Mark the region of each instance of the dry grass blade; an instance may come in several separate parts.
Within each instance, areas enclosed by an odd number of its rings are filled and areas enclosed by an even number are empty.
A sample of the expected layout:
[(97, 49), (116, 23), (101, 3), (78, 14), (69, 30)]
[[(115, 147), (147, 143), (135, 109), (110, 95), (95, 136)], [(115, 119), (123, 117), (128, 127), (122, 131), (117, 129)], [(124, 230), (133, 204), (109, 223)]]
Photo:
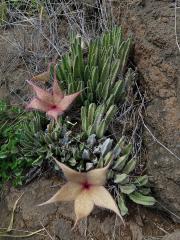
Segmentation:
[[(0, 233), (0, 237), (16, 238), (27, 238), (39, 233), (39, 232), (44, 231), (44, 228), (38, 230), (37, 231), (31, 232), (25, 235), (11, 235), (6, 233), (8, 232), (2, 233)], [(45, 236), (47, 235), (42, 235)]]
[(13, 207), (11, 218), (10, 223), (6, 231), (7, 233), (11, 231), (13, 226), (14, 218), (14, 213), (16, 208), (19, 201), (23, 195), (25, 193), (22, 193), (18, 199), (16, 201)]

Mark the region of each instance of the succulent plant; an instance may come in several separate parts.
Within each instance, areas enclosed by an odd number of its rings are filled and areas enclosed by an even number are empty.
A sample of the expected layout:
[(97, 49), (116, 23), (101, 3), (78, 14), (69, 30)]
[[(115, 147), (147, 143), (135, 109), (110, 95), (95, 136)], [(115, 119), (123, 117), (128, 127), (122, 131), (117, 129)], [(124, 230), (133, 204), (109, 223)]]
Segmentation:
[[(77, 150), (73, 155), (72, 159), (74, 159), (73, 164), (75, 169), (79, 171), (87, 171), (93, 169), (97, 167), (102, 167), (107, 165), (111, 160), (112, 162), (111, 167), (108, 176), (108, 181), (110, 188), (114, 189), (115, 193), (117, 197), (118, 205), (121, 211), (121, 214), (124, 215), (128, 213), (128, 208), (126, 207), (126, 203), (125, 198), (129, 197), (128, 198), (134, 202), (140, 204), (149, 206), (155, 204), (155, 199), (147, 194), (151, 193), (150, 192), (147, 175), (140, 176), (136, 172), (137, 163), (137, 159), (132, 157), (132, 144), (125, 144), (125, 139), (123, 136), (116, 144), (114, 139), (109, 137), (105, 137), (99, 138), (96, 134), (92, 134), (85, 139), (78, 139), (69, 145), (68, 152), (73, 152), (73, 148)], [(64, 162), (68, 165), (72, 166), (72, 162), (65, 158), (64, 157)]]
[[(93, 103), (88, 106), (82, 107), (82, 112), (81, 116), (82, 120), (82, 130), (73, 134), (66, 121), (62, 121), (54, 125), (52, 123), (48, 124), (43, 122), (39, 114), (36, 114), (32, 121), (24, 123), (24, 130), (21, 137), (22, 143), (22, 151), (25, 158), (34, 158), (34, 164), (42, 164), (42, 160), (49, 159), (54, 156), (62, 162), (78, 171), (87, 171), (98, 167), (99, 168), (106, 166), (110, 162), (112, 162), (108, 175), (108, 184), (116, 196), (117, 201), (122, 215), (128, 214), (128, 209), (126, 205), (126, 199), (128, 198), (136, 203), (149, 206), (154, 204), (155, 200), (153, 197), (149, 196), (150, 192), (147, 175), (139, 175), (136, 170), (138, 163), (137, 159), (132, 155), (132, 143), (127, 144), (124, 136), (118, 142), (112, 137), (107, 136), (107, 129), (114, 116), (117, 107), (113, 104), (108, 110), (104, 104), (97, 106)], [(104, 122), (103, 127), (100, 126)]]
[(74, 34), (71, 40), (70, 52), (64, 55), (61, 60), (57, 66), (57, 77), (61, 82), (64, 89), (68, 89), (68, 93), (76, 92), (82, 90), (81, 99), (82, 103), (89, 103), (93, 102), (98, 103), (103, 103), (107, 101), (113, 104), (117, 103), (124, 95), (127, 84), (128, 79), (134, 77), (134, 72), (130, 68), (127, 74), (124, 74), (131, 44), (131, 39), (123, 40), (122, 31), (120, 27), (115, 27), (109, 32), (105, 33), (99, 38), (91, 41), (87, 46), (86, 50), (87, 54), (83, 52), (84, 50), (82, 47), (82, 41), (81, 37), (76, 37)]
[(61, 121), (56, 124), (52, 121), (50, 122), (44, 118), (42, 118), (42, 115), (36, 112), (35, 113), (33, 118), (29, 121), (24, 121), (23, 124), (23, 130), (21, 134), (21, 139), (20, 143), (21, 147), (21, 151), (24, 158), (27, 158), (34, 159), (34, 164), (41, 164), (43, 160), (48, 159), (52, 156), (60, 157), (60, 156), (63, 152), (63, 148), (66, 148), (70, 140), (69, 141), (69, 136), (72, 132), (67, 130), (67, 124), (63, 124), (61, 118)]
[(117, 110), (117, 106), (115, 105), (111, 105), (109, 108), (109, 103), (99, 105), (97, 107), (95, 103), (91, 103), (91, 104), (87, 106), (83, 106), (81, 109), (81, 113), (82, 129), (86, 134), (88, 136), (94, 133), (100, 138), (104, 136), (105, 132), (107, 129), (115, 114)]

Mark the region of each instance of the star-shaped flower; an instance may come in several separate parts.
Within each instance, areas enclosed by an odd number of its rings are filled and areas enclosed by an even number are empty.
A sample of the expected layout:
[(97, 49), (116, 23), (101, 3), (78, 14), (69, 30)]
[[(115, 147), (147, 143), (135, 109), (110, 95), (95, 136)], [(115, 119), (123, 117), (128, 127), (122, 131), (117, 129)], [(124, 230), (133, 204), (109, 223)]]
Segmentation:
[(52, 92), (46, 91), (41, 88), (37, 86), (33, 83), (31, 81), (27, 81), (33, 88), (34, 92), (36, 93), (36, 97), (32, 99), (30, 103), (27, 106), (27, 108), (36, 109), (41, 111), (46, 112), (47, 115), (53, 118), (57, 121), (58, 116), (63, 114), (69, 107), (72, 103), (77, 97), (80, 93), (81, 92), (78, 92), (68, 95), (65, 96), (63, 92), (58, 84), (58, 82), (55, 75), (53, 85)]
[(61, 201), (74, 201), (74, 205), (76, 218), (75, 225), (81, 219), (86, 217), (90, 214), (93, 209), (94, 205), (114, 211), (122, 220), (124, 224), (124, 222), (121, 216), (118, 208), (114, 200), (110, 194), (103, 185), (105, 184), (106, 179), (106, 175), (109, 165), (103, 168), (96, 169), (86, 172), (81, 173), (74, 170), (59, 162), (55, 159), (56, 162), (63, 172), (68, 181), (54, 196), (39, 206), (51, 203)]

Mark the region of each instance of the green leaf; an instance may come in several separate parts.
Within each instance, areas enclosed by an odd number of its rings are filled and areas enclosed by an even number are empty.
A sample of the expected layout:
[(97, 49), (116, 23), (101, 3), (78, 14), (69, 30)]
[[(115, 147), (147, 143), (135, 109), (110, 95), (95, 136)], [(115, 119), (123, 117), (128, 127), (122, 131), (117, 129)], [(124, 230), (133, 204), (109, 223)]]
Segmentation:
[(109, 76), (110, 67), (111, 65), (110, 64), (110, 60), (111, 59), (107, 58), (102, 70), (99, 81), (103, 83), (103, 85), (106, 83)]
[(130, 142), (128, 145), (127, 144), (123, 150), (123, 154), (126, 155), (126, 154), (129, 155), (131, 154), (133, 147), (133, 146)]
[(89, 136), (94, 133), (94, 129), (93, 126), (89, 126), (87, 132), (88, 137)]
[(98, 83), (96, 87), (96, 91), (95, 91), (97, 99), (101, 99), (102, 97), (102, 86), (103, 88), (102, 82), (98, 82)]
[(130, 37), (126, 42), (125, 45), (123, 53), (122, 62), (121, 68), (121, 72), (123, 73), (126, 65), (130, 49), (131, 43), (132, 41)]
[(106, 101), (107, 110), (111, 105), (113, 105), (114, 104), (115, 96), (116, 95), (112, 94), (110, 96)]
[(112, 161), (114, 157), (112, 153), (112, 151), (111, 151), (109, 152), (108, 152), (104, 158), (104, 166), (105, 166)]
[(99, 81), (99, 74), (98, 67), (92, 67), (91, 76), (92, 77), (88, 80), (92, 83), (90, 84), (92, 91), (95, 91), (96, 90), (96, 86)]
[(119, 101), (120, 97), (121, 98), (123, 91), (123, 87), (124, 85), (122, 80), (120, 80), (116, 82), (113, 88), (112, 93), (114, 94), (115, 98), (115, 102)]
[(110, 92), (110, 90), (109, 92), (110, 86), (110, 80), (108, 79), (103, 86), (103, 88), (101, 90), (101, 95), (104, 100), (105, 102), (108, 97)]
[(91, 103), (89, 106), (88, 113), (88, 126), (92, 125), (93, 123), (95, 112), (96, 108), (96, 104), (95, 103)]
[(135, 193), (132, 193), (128, 195), (131, 200), (136, 203), (139, 204), (147, 206), (151, 206), (155, 204), (156, 201), (154, 197), (148, 196), (146, 196), (138, 192), (133, 192)]
[(128, 209), (125, 204), (124, 196), (125, 195), (121, 194), (120, 195), (118, 198), (118, 206), (120, 210), (122, 216), (126, 216), (124, 215), (128, 214)]
[(114, 149), (115, 151), (116, 147), (118, 150), (120, 148), (122, 150), (124, 148), (125, 138), (126, 137), (122, 136), (117, 143)]
[(116, 105), (112, 105), (112, 107), (111, 105), (107, 112), (105, 116), (106, 125), (109, 126), (110, 122), (112, 121), (114, 116), (117, 111), (117, 106)]
[(106, 127), (106, 122), (103, 120), (100, 124), (96, 129), (96, 134), (98, 138), (102, 138), (103, 137), (107, 126)]
[(81, 106), (81, 118), (82, 126), (82, 130), (86, 132), (88, 128), (87, 115), (87, 107), (83, 106), (82, 108)]
[(120, 59), (116, 59), (116, 61), (115, 59), (112, 65), (111, 74), (111, 84), (114, 84), (115, 81), (119, 72), (121, 61), (120, 63)]
[(106, 110), (105, 105), (99, 105), (96, 110), (95, 113), (95, 117), (94, 124), (95, 128), (98, 128), (102, 120), (105, 110)]
[(61, 64), (57, 64), (56, 71), (56, 73), (58, 80), (62, 81), (66, 79), (66, 74), (62, 64), (60, 65)]
[(77, 55), (76, 55), (74, 60), (73, 67), (73, 80), (79, 77), (80, 77), (81, 73), (80, 72), (79, 60), (79, 56)]
[(118, 171), (122, 170), (123, 166), (124, 167), (129, 156), (128, 155), (124, 155), (124, 156), (119, 157), (116, 161), (113, 167), (113, 169), (118, 170)]
[(130, 194), (136, 190), (136, 186), (133, 184), (129, 184), (127, 185), (120, 185), (120, 189), (122, 193), (129, 194)]
[(123, 170), (124, 173), (128, 174), (134, 170), (136, 166), (137, 160), (133, 158), (133, 159), (130, 160), (126, 165)]
[(138, 186), (143, 186), (147, 185), (148, 181), (148, 176), (146, 175), (142, 176), (137, 177), (135, 181), (134, 180), (134, 184), (136, 184)]
[(123, 173), (124, 174), (116, 174), (114, 180), (115, 183), (121, 184), (125, 184), (129, 182), (129, 176), (127, 174)]

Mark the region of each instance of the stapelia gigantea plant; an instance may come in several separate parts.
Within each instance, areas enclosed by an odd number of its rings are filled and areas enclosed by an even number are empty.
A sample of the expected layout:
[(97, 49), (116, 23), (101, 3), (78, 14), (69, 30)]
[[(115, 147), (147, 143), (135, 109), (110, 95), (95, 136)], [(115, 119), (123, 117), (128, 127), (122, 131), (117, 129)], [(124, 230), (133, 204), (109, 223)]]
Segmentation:
[[(116, 112), (117, 108), (113, 105), (108, 109), (103, 105), (97, 106), (94, 104), (90, 104), (90, 106), (82, 107), (82, 113), (81, 118), (82, 128), (80, 132), (75, 134), (69, 129), (66, 121), (54, 125), (50, 124), (45, 130), (41, 124), (40, 119), (38, 114), (29, 124), (29, 120), (25, 125), (26, 129), (22, 135), (24, 156), (37, 159), (37, 163), (55, 156), (63, 163), (71, 167), (76, 170), (81, 172), (106, 166), (110, 161), (111, 163), (107, 177), (108, 181), (108, 185), (116, 197), (121, 214), (121, 215), (125, 215), (128, 213), (128, 209), (126, 205), (126, 200), (129, 199), (138, 204), (149, 206), (155, 204), (155, 199), (149, 195), (150, 191), (147, 175), (139, 175), (136, 170), (138, 163), (137, 159), (132, 155), (132, 144), (126, 142), (125, 138), (123, 137), (117, 142), (113, 137), (107, 136), (107, 130)], [(101, 126), (100, 122), (106, 123)]]
[[(75, 38), (72, 44), (70, 53), (64, 56), (61, 62), (56, 65), (56, 74), (54, 78), (53, 90), (51, 94), (43, 90), (31, 83), (36, 93), (37, 97), (31, 101), (30, 106), (35, 109), (43, 111), (57, 121), (52, 121), (47, 125), (42, 122), (38, 114), (30, 121), (23, 123), (24, 130), (21, 135), (21, 152), (24, 158), (34, 159), (34, 163), (41, 165), (44, 160), (56, 156), (64, 165), (71, 166), (74, 170), (82, 172), (92, 171), (97, 168), (109, 167), (108, 180), (107, 184), (115, 195), (122, 215), (127, 214), (128, 210), (126, 203), (127, 197), (136, 203), (144, 205), (154, 205), (155, 199), (149, 195), (148, 176), (138, 176), (136, 169), (137, 161), (132, 152), (132, 146), (121, 139), (117, 141), (112, 137), (107, 137), (107, 130), (117, 110), (117, 104), (125, 95), (125, 90), (129, 81), (134, 77), (134, 73), (129, 69), (124, 80), (123, 77), (131, 40), (122, 41), (122, 34), (120, 28), (115, 28), (110, 32), (105, 34), (100, 38), (91, 42), (88, 47), (88, 52), (87, 57), (83, 55), (80, 38)], [(73, 133), (67, 128), (68, 122), (63, 118), (57, 119), (67, 108), (71, 102), (65, 101), (66, 106), (63, 110), (63, 103), (64, 96), (56, 81), (56, 76), (61, 81), (61, 85), (68, 89), (68, 98), (74, 94), (73, 101), (79, 94), (80, 90), (84, 90), (81, 95), (81, 101), (86, 105), (81, 108), (81, 119), (82, 129), (77, 133)], [(41, 74), (42, 78), (48, 79), (50, 71)], [(58, 93), (58, 99), (55, 97)], [(99, 206), (103, 206), (102, 202)], [(103, 185), (106, 182), (102, 181)], [(82, 176), (86, 175), (82, 173)]]
[(100, 37), (94, 40), (90, 41), (85, 49), (82, 48), (82, 39), (73, 35), (71, 39), (71, 45), (69, 53), (65, 54), (57, 65), (57, 77), (61, 82), (64, 89), (68, 89), (68, 93), (77, 92), (83, 90), (81, 97), (81, 102), (84, 104), (93, 102), (98, 103), (102, 103), (106, 102), (110, 105), (119, 102), (124, 96), (125, 90), (128, 83), (134, 75), (134, 72), (130, 68), (124, 76), (127, 61), (130, 49), (131, 43), (131, 39), (124, 40), (122, 35), (122, 31), (120, 27), (115, 27), (110, 31), (104, 34)]

